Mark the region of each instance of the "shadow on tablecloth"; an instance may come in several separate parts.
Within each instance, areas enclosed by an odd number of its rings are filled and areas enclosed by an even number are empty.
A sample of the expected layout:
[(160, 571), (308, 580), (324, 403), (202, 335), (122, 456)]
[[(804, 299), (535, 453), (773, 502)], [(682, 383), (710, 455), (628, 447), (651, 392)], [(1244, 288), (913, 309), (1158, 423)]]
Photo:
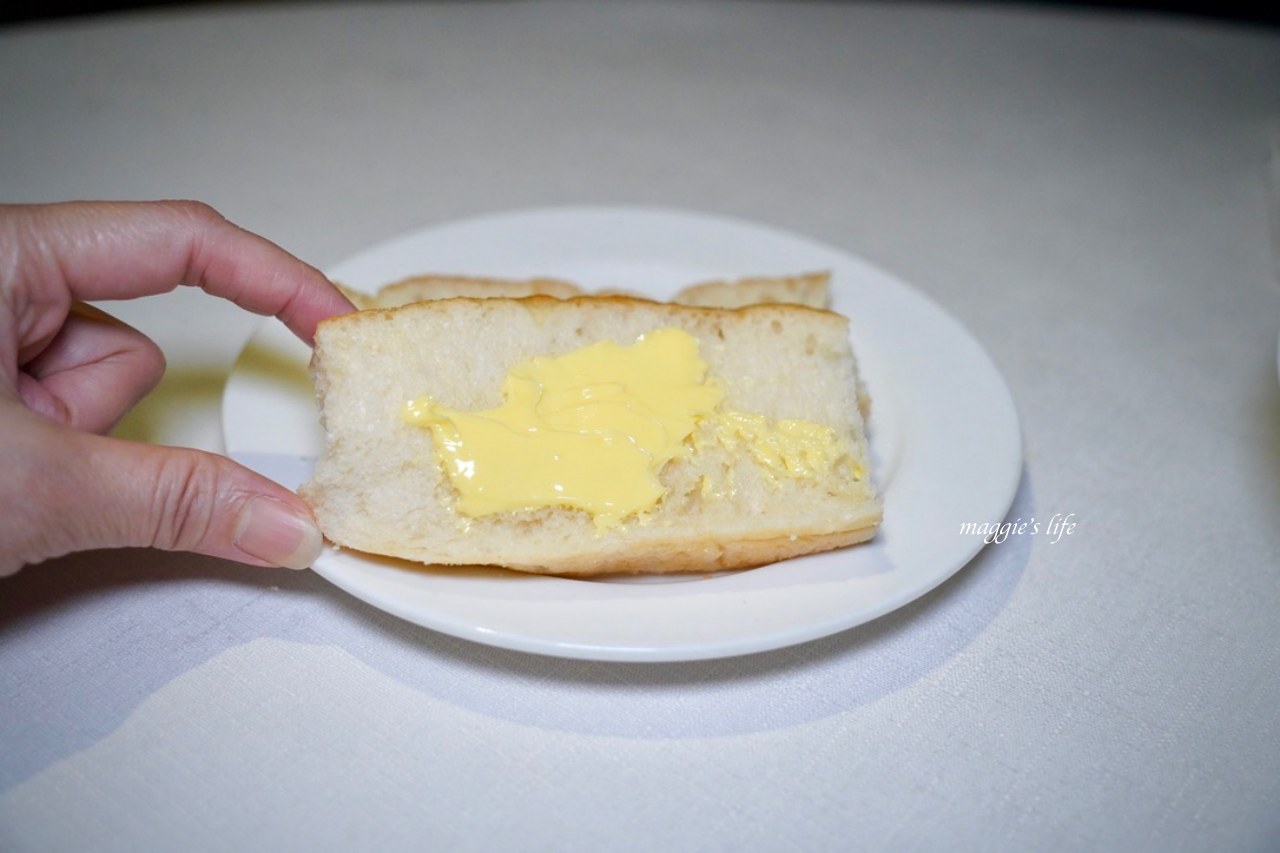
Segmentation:
[[(28, 568), (0, 583), (0, 716), (0, 791), (111, 733), (152, 693), (223, 651), (265, 636), (341, 648), (376, 670), (413, 689), (482, 714), (550, 729), (641, 738), (708, 737), (782, 728), (824, 718), (880, 698), (923, 679), (979, 637), (1005, 606), (1029, 561), (1034, 536), (1015, 536), (985, 549), (953, 578), (923, 598), (871, 623), (828, 638), (785, 649), (720, 660), (662, 664), (610, 663), (559, 659), (497, 649), (442, 635), (392, 617), (338, 590), (314, 574), (264, 571), (212, 559), (147, 551), (78, 555)], [(1031, 518), (1035, 509), (1026, 469), (1008, 518)]]

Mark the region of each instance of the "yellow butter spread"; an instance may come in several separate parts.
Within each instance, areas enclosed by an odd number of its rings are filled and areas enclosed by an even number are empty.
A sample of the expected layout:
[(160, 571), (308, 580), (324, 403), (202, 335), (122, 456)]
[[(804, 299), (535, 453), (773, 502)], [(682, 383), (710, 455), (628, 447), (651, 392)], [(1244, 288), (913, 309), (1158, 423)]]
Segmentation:
[(665, 493), (658, 475), (669, 462), (694, 451), (692, 437), (702, 423), (727, 450), (746, 449), (772, 483), (783, 477), (815, 477), (826, 473), (844, 451), (833, 429), (804, 421), (770, 421), (762, 416), (719, 410), (724, 393), (710, 377), (695, 338), (681, 329), (665, 328), (646, 333), (629, 347), (604, 340), (555, 357), (535, 357), (514, 365), (504, 382), (502, 405), (484, 412), (465, 412), (443, 407), (426, 397), (407, 402), (404, 415), (407, 422), (430, 429), (445, 473), (459, 494), (457, 511), (469, 517), (546, 507), (567, 507), (588, 511), (601, 531), (655, 506)]
[(818, 478), (830, 471), (843, 452), (833, 429), (809, 421), (788, 419), (771, 422), (765, 416), (728, 411), (716, 418), (715, 434), (718, 441), (731, 452), (742, 448), (763, 469), (766, 479), (776, 485), (783, 477)]

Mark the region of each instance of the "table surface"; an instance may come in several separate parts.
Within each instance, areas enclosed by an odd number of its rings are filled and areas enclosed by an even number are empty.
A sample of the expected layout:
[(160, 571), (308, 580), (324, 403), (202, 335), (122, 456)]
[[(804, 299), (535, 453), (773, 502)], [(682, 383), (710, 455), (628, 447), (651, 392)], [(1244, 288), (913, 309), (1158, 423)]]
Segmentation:
[[(489, 648), (415, 627), (363, 604), (310, 573), (269, 572), (187, 555), (137, 551), (86, 553), (29, 568), (0, 583), (0, 847), (7, 849), (591, 848), (620, 849), (1261, 849), (1280, 845), (1280, 524), (1280, 392), (1276, 372), (1280, 32), (1198, 20), (1022, 7), (738, 2), (493, 2), (440, 4), (221, 6), (0, 29), (0, 190), (5, 201), (196, 197), (323, 268), (397, 233), (486, 213), (572, 204), (657, 206), (744, 218), (841, 247), (913, 284), (962, 322), (986, 348), (1015, 396), (1025, 441), (1025, 472), (1009, 518), (1075, 514), (1070, 537), (1010, 536), (922, 599), (859, 629), (783, 650), (713, 661), (645, 665), (563, 660)], [(218, 399), (233, 360), (259, 321), (197, 292), (184, 290), (110, 308), (154, 337), (170, 356), (167, 379), (119, 428), (129, 438), (219, 450)]]

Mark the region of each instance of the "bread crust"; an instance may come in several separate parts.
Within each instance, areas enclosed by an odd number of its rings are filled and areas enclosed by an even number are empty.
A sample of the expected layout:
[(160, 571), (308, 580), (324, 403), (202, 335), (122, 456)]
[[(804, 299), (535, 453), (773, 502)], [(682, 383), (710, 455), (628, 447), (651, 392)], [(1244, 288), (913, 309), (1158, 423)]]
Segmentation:
[(760, 276), (700, 282), (681, 289), (673, 298), (673, 302), (697, 306), (735, 308), (753, 304), (781, 303), (803, 305), (814, 308), (826, 308), (829, 304), (830, 272), (823, 271), (787, 276)]
[[(641, 575), (705, 573), (754, 568), (789, 559), (860, 544), (873, 538), (882, 516), (877, 512), (858, 528), (823, 534), (800, 535), (783, 533), (765, 537), (717, 540), (705, 539), (692, 541), (672, 540), (648, 545), (625, 554), (598, 555), (593, 554), (565, 557), (549, 564), (523, 562), (517, 559), (502, 562), (501, 567), (525, 573), (573, 577), (595, 577), (607, 575)], [(413, 553), (381, 554), (424, 564), (429, 568), (432, 564)], [(440, 567), (455, 567), (463, 564), (434, 564)]]
[(406, 278), (383, 286), (369, 302), (367, 307), (392, 308), (420, 301), (462, 297), (475, 298), (519, 298), (538, 295), (565, 298), (583, 294), (576, 284), (559, 279), (540, 277), (525, 279), (509, 279), (454, 275), (426, 274)]

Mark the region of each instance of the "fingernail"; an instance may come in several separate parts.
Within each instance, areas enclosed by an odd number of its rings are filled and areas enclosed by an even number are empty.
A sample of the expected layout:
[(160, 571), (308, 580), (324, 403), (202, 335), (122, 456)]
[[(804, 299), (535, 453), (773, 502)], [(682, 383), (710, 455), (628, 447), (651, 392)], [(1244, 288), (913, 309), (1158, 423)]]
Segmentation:
[(294, 569), (306, 569), (319, 557), (323, 544), (321, 532), (310, 518), (296, 513), (278, 501), (265, 497), (255, 497), (242, 509), (234, 533), (235, 546), (249, 555), (277, 566)]

